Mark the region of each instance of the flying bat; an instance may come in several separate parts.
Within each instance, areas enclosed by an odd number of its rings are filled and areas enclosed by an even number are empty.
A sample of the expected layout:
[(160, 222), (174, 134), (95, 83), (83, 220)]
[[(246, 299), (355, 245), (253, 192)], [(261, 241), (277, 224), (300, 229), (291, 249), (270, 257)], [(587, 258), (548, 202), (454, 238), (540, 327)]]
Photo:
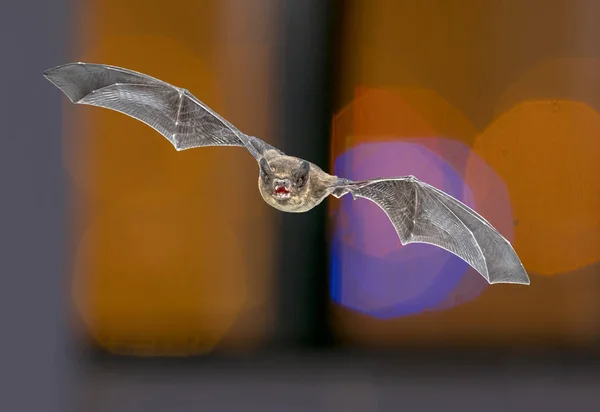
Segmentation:
[(395, 228), (402, 246), (412, 243), (427, 243), (444, 249), (461, 258), (481, 274), (490, 284), (501, 283), (530, 284), (529, 278), (512, 245), (491, 224), (469, 207), (446, 193), (412, 176), (392, 177), (355, 181), (328, 174), (316, 165), (303, 159), (287, 155), (257, 137), (246, 135), (198, 99), (187, 90), (135, 71), (104, 64), (70, 63), (47, 70), (43, 75), (64, 93), (72, 103), (103, 107), (126, 114), (150, 126), (164, 136), (178, 151), (207, 146), (236, 146), (246, 148), (255, 159), (259, 167), (258, 189), (265, 202), (280, 211), (294, 213), (308, 212), (330, 195), (339, 198), (350, 193), (353, 199), (362, 198), (372, 201), (384, 211)]

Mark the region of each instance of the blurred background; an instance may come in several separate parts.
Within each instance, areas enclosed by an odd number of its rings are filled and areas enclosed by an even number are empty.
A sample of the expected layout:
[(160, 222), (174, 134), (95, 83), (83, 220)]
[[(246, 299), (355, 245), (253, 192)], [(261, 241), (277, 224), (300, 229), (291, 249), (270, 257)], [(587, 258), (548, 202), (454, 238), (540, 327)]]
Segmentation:
[[(600, 4), (592, 0), (321, 1), (315, 0), (143, 0), (10, 0), (0, 4), (3, 92), (0, 114), (3, 126), (1, 223), (2, 287), (2, 410), (45, 411), (174, 411), (219, 410), (328, 411), (433, 410), (457, 406), (467, 410), (598, 410), (600, 323), (600, 82)], [(309, 159), (331, 173), (353, 179), (412, 174), (458, 198), (488, 219), (514, 246), (530, 276), (531, 286), (491, 285), (460, 259), (434, 246), (415, 244), (403, 247), (384, 213), (368, 200), (330, 199), (307, 214), (283, 214), (264, 204), (257, 190), (257, 165), (244, 149), (212, 147), (179, 152), (150, 127), (116, 112), (72, 104), (41, 75), (45, 69), (73, 61), (111, 64), (135, 70), (187, 89), (243, 131), (259, 137), (292, 155)]]

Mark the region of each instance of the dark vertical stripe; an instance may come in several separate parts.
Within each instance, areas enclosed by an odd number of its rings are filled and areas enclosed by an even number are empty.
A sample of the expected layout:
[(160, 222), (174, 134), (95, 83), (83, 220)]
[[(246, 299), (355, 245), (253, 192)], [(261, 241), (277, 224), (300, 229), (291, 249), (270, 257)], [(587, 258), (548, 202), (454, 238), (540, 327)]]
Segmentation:
[[(281, 88), (278, 100), (282, 106), (280, 114), (281, 124), (282, 148), (287, 154), (307, 159), (327, 170), (329, 157), (329, 142), (332, 94), (331, 71), (335, 9), (335, 2), (311, 0), (307, 1), (286, 1), (281, 10), (280, 79)], [(282, 214), (280, 229), (281, 242), (279, 248), (279, 287), (278, 336), (280, 343), (295, 345), (300, 344), (327, 344), (330, 339), (327, 311), (328, 299), (328, 265), (326, 235), (326, 203), (305, 214)]]
[(0, 49), (3, 55), (0, 70), (2, 93), (0, 100), (1, 147), (0, 152), (0, 295), (0, 322), (2, 326), (0, 344), (0, 370), (2, 385), (0, 400), (0, 411), (68, 411), (64, 403), (59, 403), (59, 390), (65, 376), (65, 319), (63, 308), (65, 300), (65, 182), (61, 159), (61, 109), (62, 97), (59, 91), (43, 78), (42, 73), (45, 69), (66, 62), (66, 24), (68, 15), (67, 0), (30, 0), (4, 2), (0, 7)]

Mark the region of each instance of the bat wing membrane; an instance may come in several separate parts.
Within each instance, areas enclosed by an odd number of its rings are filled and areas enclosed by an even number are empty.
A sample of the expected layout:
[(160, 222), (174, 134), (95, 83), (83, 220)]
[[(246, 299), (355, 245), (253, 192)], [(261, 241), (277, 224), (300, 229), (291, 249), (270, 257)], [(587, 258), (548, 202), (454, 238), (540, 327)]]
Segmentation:
[(344, 183), (342, 193), (350, 193), (355, 197), (365, 198), (375, 203), (386, 213), (393, 225), (403, 245), (411, 243), (427, 243), (444, 249), (458, 256), (474, 268), (490, 283), (508, 283), (529, 284), (530, 280), (511, 244), (488, 222), (469, 207), (442, 191), (411, 176), (386, 179), (377, 179), (359, 182)]
[(137, 72), (109, 65), (82, 63), (70, 63), (45, 71), (44, 76), (63, 92), (74, 103), (102, 107), (126, 114), (150, 126), (170, 141), (177, 150), (183, 150), (206, 146), (237, 146), (246, 147), (255, 158), (259, 159), (266, 149), (276, 149), (255, 137), (245, 135), (230, 123), (200, 101), (187, 90)]

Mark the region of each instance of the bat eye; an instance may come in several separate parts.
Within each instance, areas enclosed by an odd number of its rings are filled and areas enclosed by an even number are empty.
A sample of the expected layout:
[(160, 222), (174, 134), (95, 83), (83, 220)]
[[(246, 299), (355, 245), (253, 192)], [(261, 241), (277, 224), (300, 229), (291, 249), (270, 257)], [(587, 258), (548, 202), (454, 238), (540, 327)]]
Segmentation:
[(262, 169), (261, 168), (260, 173), (261, 177), (265, 180), (269, 180), (269, 175)]
[(296, 184), (297, 187), (301, 187), (305, 184), (307, 175), (304, 175), (302, 176), (297, 177)]
[(262, 179), (269, 182), (272, 177), (272, 173), (273, 173), (267, 161), (263, 158), (260, 161), (260, 174)]
[(295, 170), (294, 169), (293, 176), (296, 178), (295, 183), (296, 187), (300, 188), (300, 187), (304, 186), (308, 179), (310, 168), (310, 163), (306, 161), (302, 161), (301, 165)]

